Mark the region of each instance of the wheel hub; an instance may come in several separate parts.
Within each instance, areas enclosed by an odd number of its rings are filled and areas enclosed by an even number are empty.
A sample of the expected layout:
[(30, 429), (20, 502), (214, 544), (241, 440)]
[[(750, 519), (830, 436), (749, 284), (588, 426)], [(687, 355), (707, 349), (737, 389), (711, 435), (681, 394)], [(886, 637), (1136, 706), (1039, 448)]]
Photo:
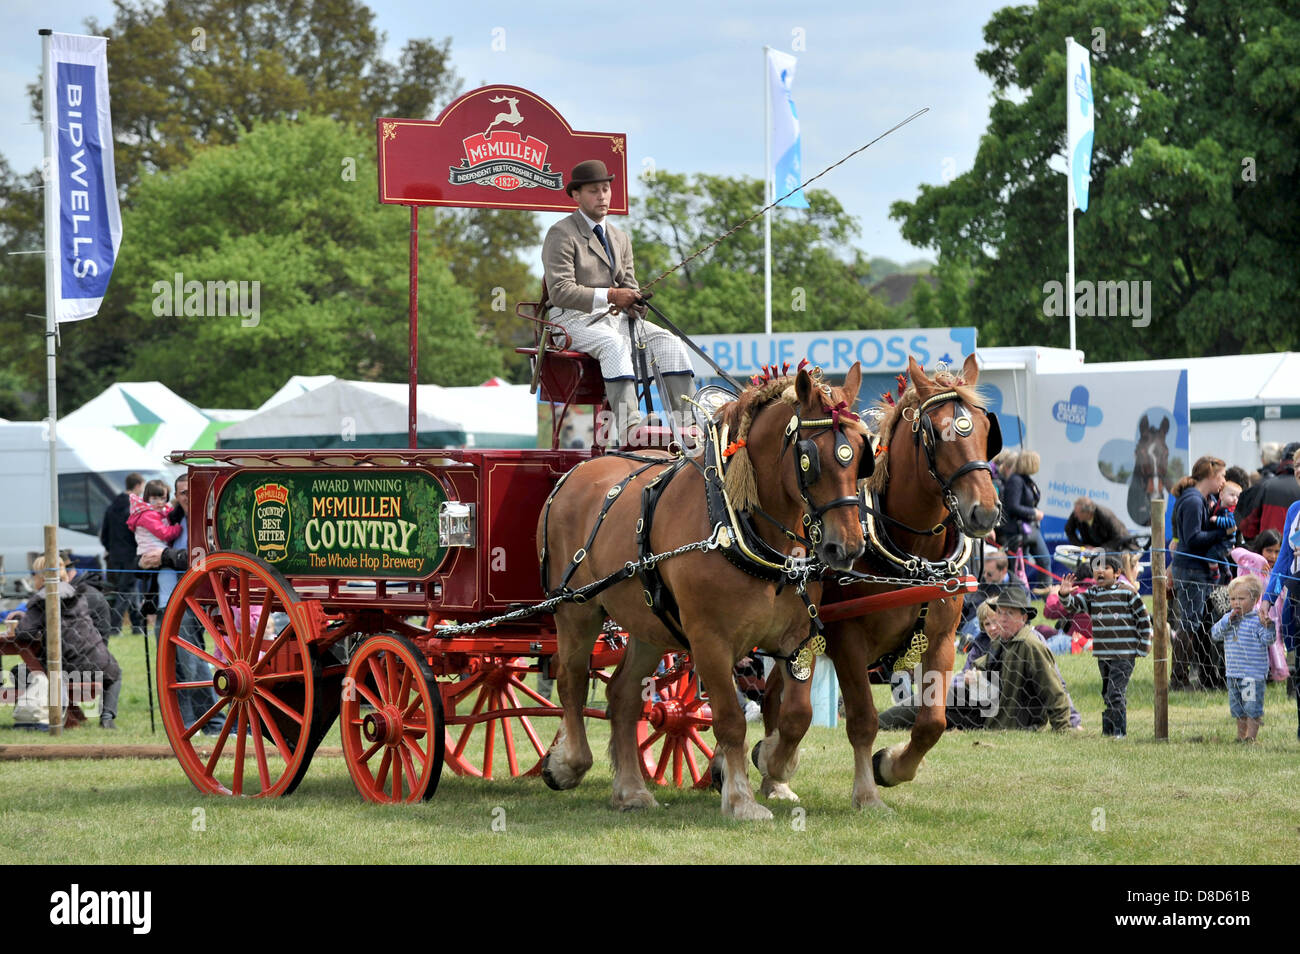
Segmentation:
[(238, 700), (246, 700), (252, 695), (254, 680), (251, 668), (246, 662), (240, 661), (215, 672), (213, 679), (213, 688), (222, 698), (234, 698)]
[(680, 701), (673, 699), (667, 699), (654, 703), (648, 717), (648, 721), (655, 729), (674, 734), (685, 731), (689, 722), (686, 712)]
[(362, 734), (368, 743), (382, 742), (387, 745), (392, 746), (399, 743), (402, 735), (402, 721), (400, 715), (394, 707), (385, 707), (384, 709), (367, 714), (362, 723)]

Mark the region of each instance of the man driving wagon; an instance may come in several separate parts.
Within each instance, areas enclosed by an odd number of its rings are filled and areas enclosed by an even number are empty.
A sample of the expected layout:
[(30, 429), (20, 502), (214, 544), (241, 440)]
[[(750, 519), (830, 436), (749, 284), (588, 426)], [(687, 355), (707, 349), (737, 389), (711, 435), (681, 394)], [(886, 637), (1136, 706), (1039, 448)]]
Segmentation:
[(627, 233), (606, 221), (613, 178), (602, 161), (592, 159), (576, 164), (566, 190), (579, 208), (550, 228), (543, 243), (543, 260), (550, 319), (566, 328), (574, 349), (592, 355), (600, 364), (606, 395), (618, 429), (611, 445), (629, 444), (640, 419), (634, 349), (643, 345), (649, 362), (660, 374), (667, 408), (681, 417), (686, 409), (682, 399), (695, 391), (692, 364), (686, 348), (671, 332), (644, 320), (645, 308), (635, 275), (632, 245)]

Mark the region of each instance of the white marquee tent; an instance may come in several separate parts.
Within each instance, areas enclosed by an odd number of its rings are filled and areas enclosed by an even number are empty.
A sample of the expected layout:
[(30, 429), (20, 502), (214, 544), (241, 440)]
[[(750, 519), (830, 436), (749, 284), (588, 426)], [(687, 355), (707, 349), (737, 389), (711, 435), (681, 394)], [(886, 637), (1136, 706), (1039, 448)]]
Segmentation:
[[(222, 449), (257, 448), (333, 448), (406, 447), (408, 439), (407, 385), (342, 380), (325, 376), (293, 378), (254, 415), (221, 431), (219, 439)], [(537, 443), (537, 403), (527, 385), (457, 388), (420, 384), (417, 395), (419, 445), (423, 447), (535, 447)]]

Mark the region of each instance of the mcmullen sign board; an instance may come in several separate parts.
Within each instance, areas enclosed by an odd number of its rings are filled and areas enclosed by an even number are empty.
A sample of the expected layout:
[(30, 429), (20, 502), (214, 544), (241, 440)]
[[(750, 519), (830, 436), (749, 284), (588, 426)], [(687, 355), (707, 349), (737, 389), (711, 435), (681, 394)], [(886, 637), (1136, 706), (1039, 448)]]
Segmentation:
[(380, 201), (391, 204), (520, 209), (571, 212), (576, 205), (564, 191), (572, 168), (583, 160), (601, 159), (612, 174), (610, 214), (628, 214), (626, 147), (625, 134), (575, 131), (549, 103), (523, 88), (496, 84), (460, 96), (433, 121), (387, 118), (377, 119)]

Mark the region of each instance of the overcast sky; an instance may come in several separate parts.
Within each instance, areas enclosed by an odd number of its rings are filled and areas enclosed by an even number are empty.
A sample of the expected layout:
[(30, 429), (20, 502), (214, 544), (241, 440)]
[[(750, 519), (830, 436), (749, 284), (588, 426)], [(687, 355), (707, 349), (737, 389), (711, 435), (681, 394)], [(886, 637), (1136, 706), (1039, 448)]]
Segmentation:
[[(802, 125), (804, 175), (815, 174), (924, 105), (932, 111), (821, 179), (863, 229), (857, 244), (867, 253), (903, 261), (934, 254), (908, 246), (887, 214), (892, 201), (915, 198), (920, 183), (937, 183), (970, 167), (987, 120), (992, 85), (973, 65), (982, 44), (982, 29), (993, 10), (1010, 4), (981, 0), (916, 0), (910, 3), (840, 0), (812, 13), (791, 2), (702, 3), (666, 0), (640, 10), (568, 0), (529, 3), (372, 0), (378, 27), (387, 34), (387, 53), (394, 59), (407, 37), (451, 37), (452, 62), (467, 90), (492, 82), (524, 86), (551, 102), (576, 128), (628, 133), (629, 174), (651, 160), (659, 170), (761, 177), (763, 161), (763, 44), (786, 50), (799, 58), (793, 92)], [(31, 125), (24, 88), (40, 74), (39, 27), (80, 34), (87, 15), (111, 23), (110, 0), (50, 3), (46, 0), (5, 0), (7, 27), (0, 39), (0, 153), (20, 172), (38, 166), (42, 147), (39, 126)], [(493, 50), (493, 37), (504, 40), (504, 51)]]

